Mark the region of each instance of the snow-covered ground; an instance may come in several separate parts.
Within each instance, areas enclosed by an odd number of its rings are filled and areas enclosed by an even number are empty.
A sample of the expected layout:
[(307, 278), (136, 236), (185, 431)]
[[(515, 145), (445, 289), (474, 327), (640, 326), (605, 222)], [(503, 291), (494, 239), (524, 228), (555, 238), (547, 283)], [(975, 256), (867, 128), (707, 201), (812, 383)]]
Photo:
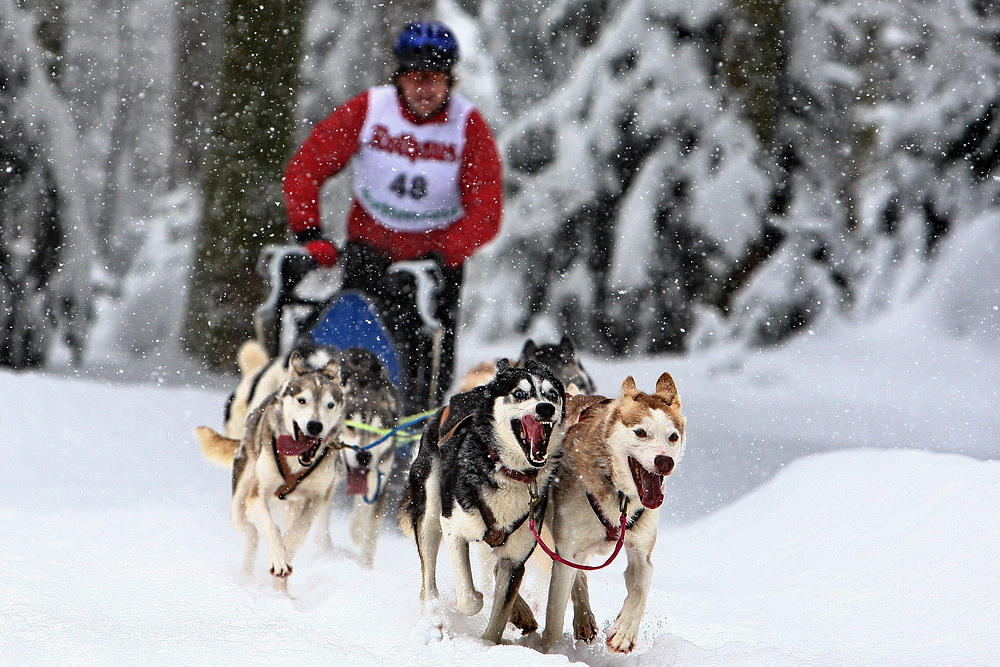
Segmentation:
[[(624, 659), (607, 655), (602, 643), (576, 646), (568, 637), (546, 656), (509, 630), (509, 645), (491, 646), (479, 640), (486, 614), (466, 619), (451, 611), (450, 571), (445, 570), (441, 609), (421, 615), (416, 549), (396, 530), (384, 529), (373, 571), (355, 564), (344, 511), (334, 515), (334, 535), (344, 551), (326, 555), (309, 544), (296, 560), (288, 598), (273, 591), (263, 571), (249, 583), (238, 574), (243, 542), (228, 521), (229, 472), (201, 459), (192, 431), (199, 424), (219, 426), (224, 388), (113, 382), (86, 377), (1, 371), (4, 492), (0, 501), (0, 665), (553, 665), (579, 662), (594, 665), (1000, 666), (1000, 464), (995, 460), (1000, 439), (1000, 384), (996, 370), (996, 278), (958, 255), (940, 271), (955, 271), (973, 286), (948, 277), (932, 295), (866, 327), (835, 327), (767, 353), (722, 348), (682, 360), (669, 357), (613, 362), (587, 359), (602, 391), (613, 394), (627, 373), (648, 390), (663, 369), (676, 377), (688, 419), (688, 453), (668, 483), (653, 588), (637, 651)], [(623, 561), (589, 577), (600, 625), (609, 627), (624, 598)], [(520, 344), (486, 345), (469, 337), (461, 353), (463, 365), (490, 354), (516, 354)], [(541, 617), (546, 581), (537, 571), (525, 582), (526, 597)], [(956, 307), (973, 311), (972, 326), (956, 333)]]

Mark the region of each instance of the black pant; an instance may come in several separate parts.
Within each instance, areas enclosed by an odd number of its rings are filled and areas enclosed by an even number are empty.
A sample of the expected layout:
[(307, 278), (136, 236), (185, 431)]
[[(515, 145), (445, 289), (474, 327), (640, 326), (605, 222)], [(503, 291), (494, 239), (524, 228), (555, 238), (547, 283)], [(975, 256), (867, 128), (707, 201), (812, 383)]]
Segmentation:
[(442, 325), (439, 357), (435, 359), (433, 334), (424, 327), (416, 303), (416, 285), (411, 275), (404, 273), (389, 273), (390, 260), (375, 248), (362, 242), (352, 241), (346, 243), (340, 258), (343, 275), (342, 288), (359, 291), (369, 297), (389, 330), (401, 362), (405, 410), (411, 414), (438, 407), (454, 379), (455, 341), (464, 268), (449, 268), (442, 265), (439, 258), (432, 256), (425, 258), (435, 260), (440, 268), (442, 281), (435, 292), (433, 300), (434, 315)]

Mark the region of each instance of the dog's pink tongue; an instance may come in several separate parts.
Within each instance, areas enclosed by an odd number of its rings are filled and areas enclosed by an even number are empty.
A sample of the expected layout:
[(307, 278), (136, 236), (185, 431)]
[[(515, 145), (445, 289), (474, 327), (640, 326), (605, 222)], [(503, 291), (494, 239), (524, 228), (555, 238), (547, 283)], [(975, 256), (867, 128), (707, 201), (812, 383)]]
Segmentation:
[(530, 444), (532, 456), (539, 459), (544, 457), (545, 434), (543, 425), (534, 418), (534, 416), (529, 414), (522, 417), (521, 422), (522, 431)]
[(347, 495), (366, 495), (368, 491), (367, 486), (367, 481), (368, 469), (353, 468), (348, 466), (347, 487), (346, 491)]
[(316, 439), (303, 436), (296, 438), (290, 435), (279, 435), (276, 440), (276, 448), (279, 454), (290, 456), (296, 456), (305, 452), (316, 443)]
[(630, 458), (629, 461), (633, 476), (635, 482), (639, 493), (640, 501), (644, 507), (651, 509), (655, 509), (661, 506), (664, 500), (662, 485), (663, 485), (663, 475), (650, 472), (643, 466), (634, 459)]

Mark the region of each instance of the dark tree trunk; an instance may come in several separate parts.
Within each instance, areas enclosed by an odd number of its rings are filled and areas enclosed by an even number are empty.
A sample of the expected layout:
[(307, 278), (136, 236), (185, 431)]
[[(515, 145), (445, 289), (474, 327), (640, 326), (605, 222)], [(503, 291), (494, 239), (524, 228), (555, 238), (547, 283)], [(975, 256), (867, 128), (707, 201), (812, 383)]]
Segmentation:
[(186, 347), (209, 366), (221, 370), (230, 369), (238, 346), (253, 335), (252, 313), (263, 297), (263, 283), (253, 269), (262, 246), (284, 238), (286, 224), (281, 198), (281, 175), (292, 148), (293, 116), (303, 23), (308, 2), (301, 0), (262, 3), (257, 0), (228, 0), (218, 101), (205, 177), (202, 228), (197, 248), (188, 306)]

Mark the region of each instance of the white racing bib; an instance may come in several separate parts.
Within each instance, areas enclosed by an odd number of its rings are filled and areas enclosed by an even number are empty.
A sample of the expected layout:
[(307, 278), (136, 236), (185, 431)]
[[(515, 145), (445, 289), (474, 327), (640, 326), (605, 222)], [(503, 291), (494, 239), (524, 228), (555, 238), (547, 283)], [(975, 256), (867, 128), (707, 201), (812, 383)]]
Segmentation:
[(458, 94), (452, 94), (449, 101), (446, 122), (418, 125), (407, 121), (399, 107), (395, 88), (390, 85), (369, 89), (367, 115), (361, 132), (359, 152), (352, 159), (354, 195), (370, 215), (382, 225), (394, 231), (417, 232), (446, 228), (464, 215), (460, 196), (459, 179), (467, 120), (473, 108), (470, 102)]

